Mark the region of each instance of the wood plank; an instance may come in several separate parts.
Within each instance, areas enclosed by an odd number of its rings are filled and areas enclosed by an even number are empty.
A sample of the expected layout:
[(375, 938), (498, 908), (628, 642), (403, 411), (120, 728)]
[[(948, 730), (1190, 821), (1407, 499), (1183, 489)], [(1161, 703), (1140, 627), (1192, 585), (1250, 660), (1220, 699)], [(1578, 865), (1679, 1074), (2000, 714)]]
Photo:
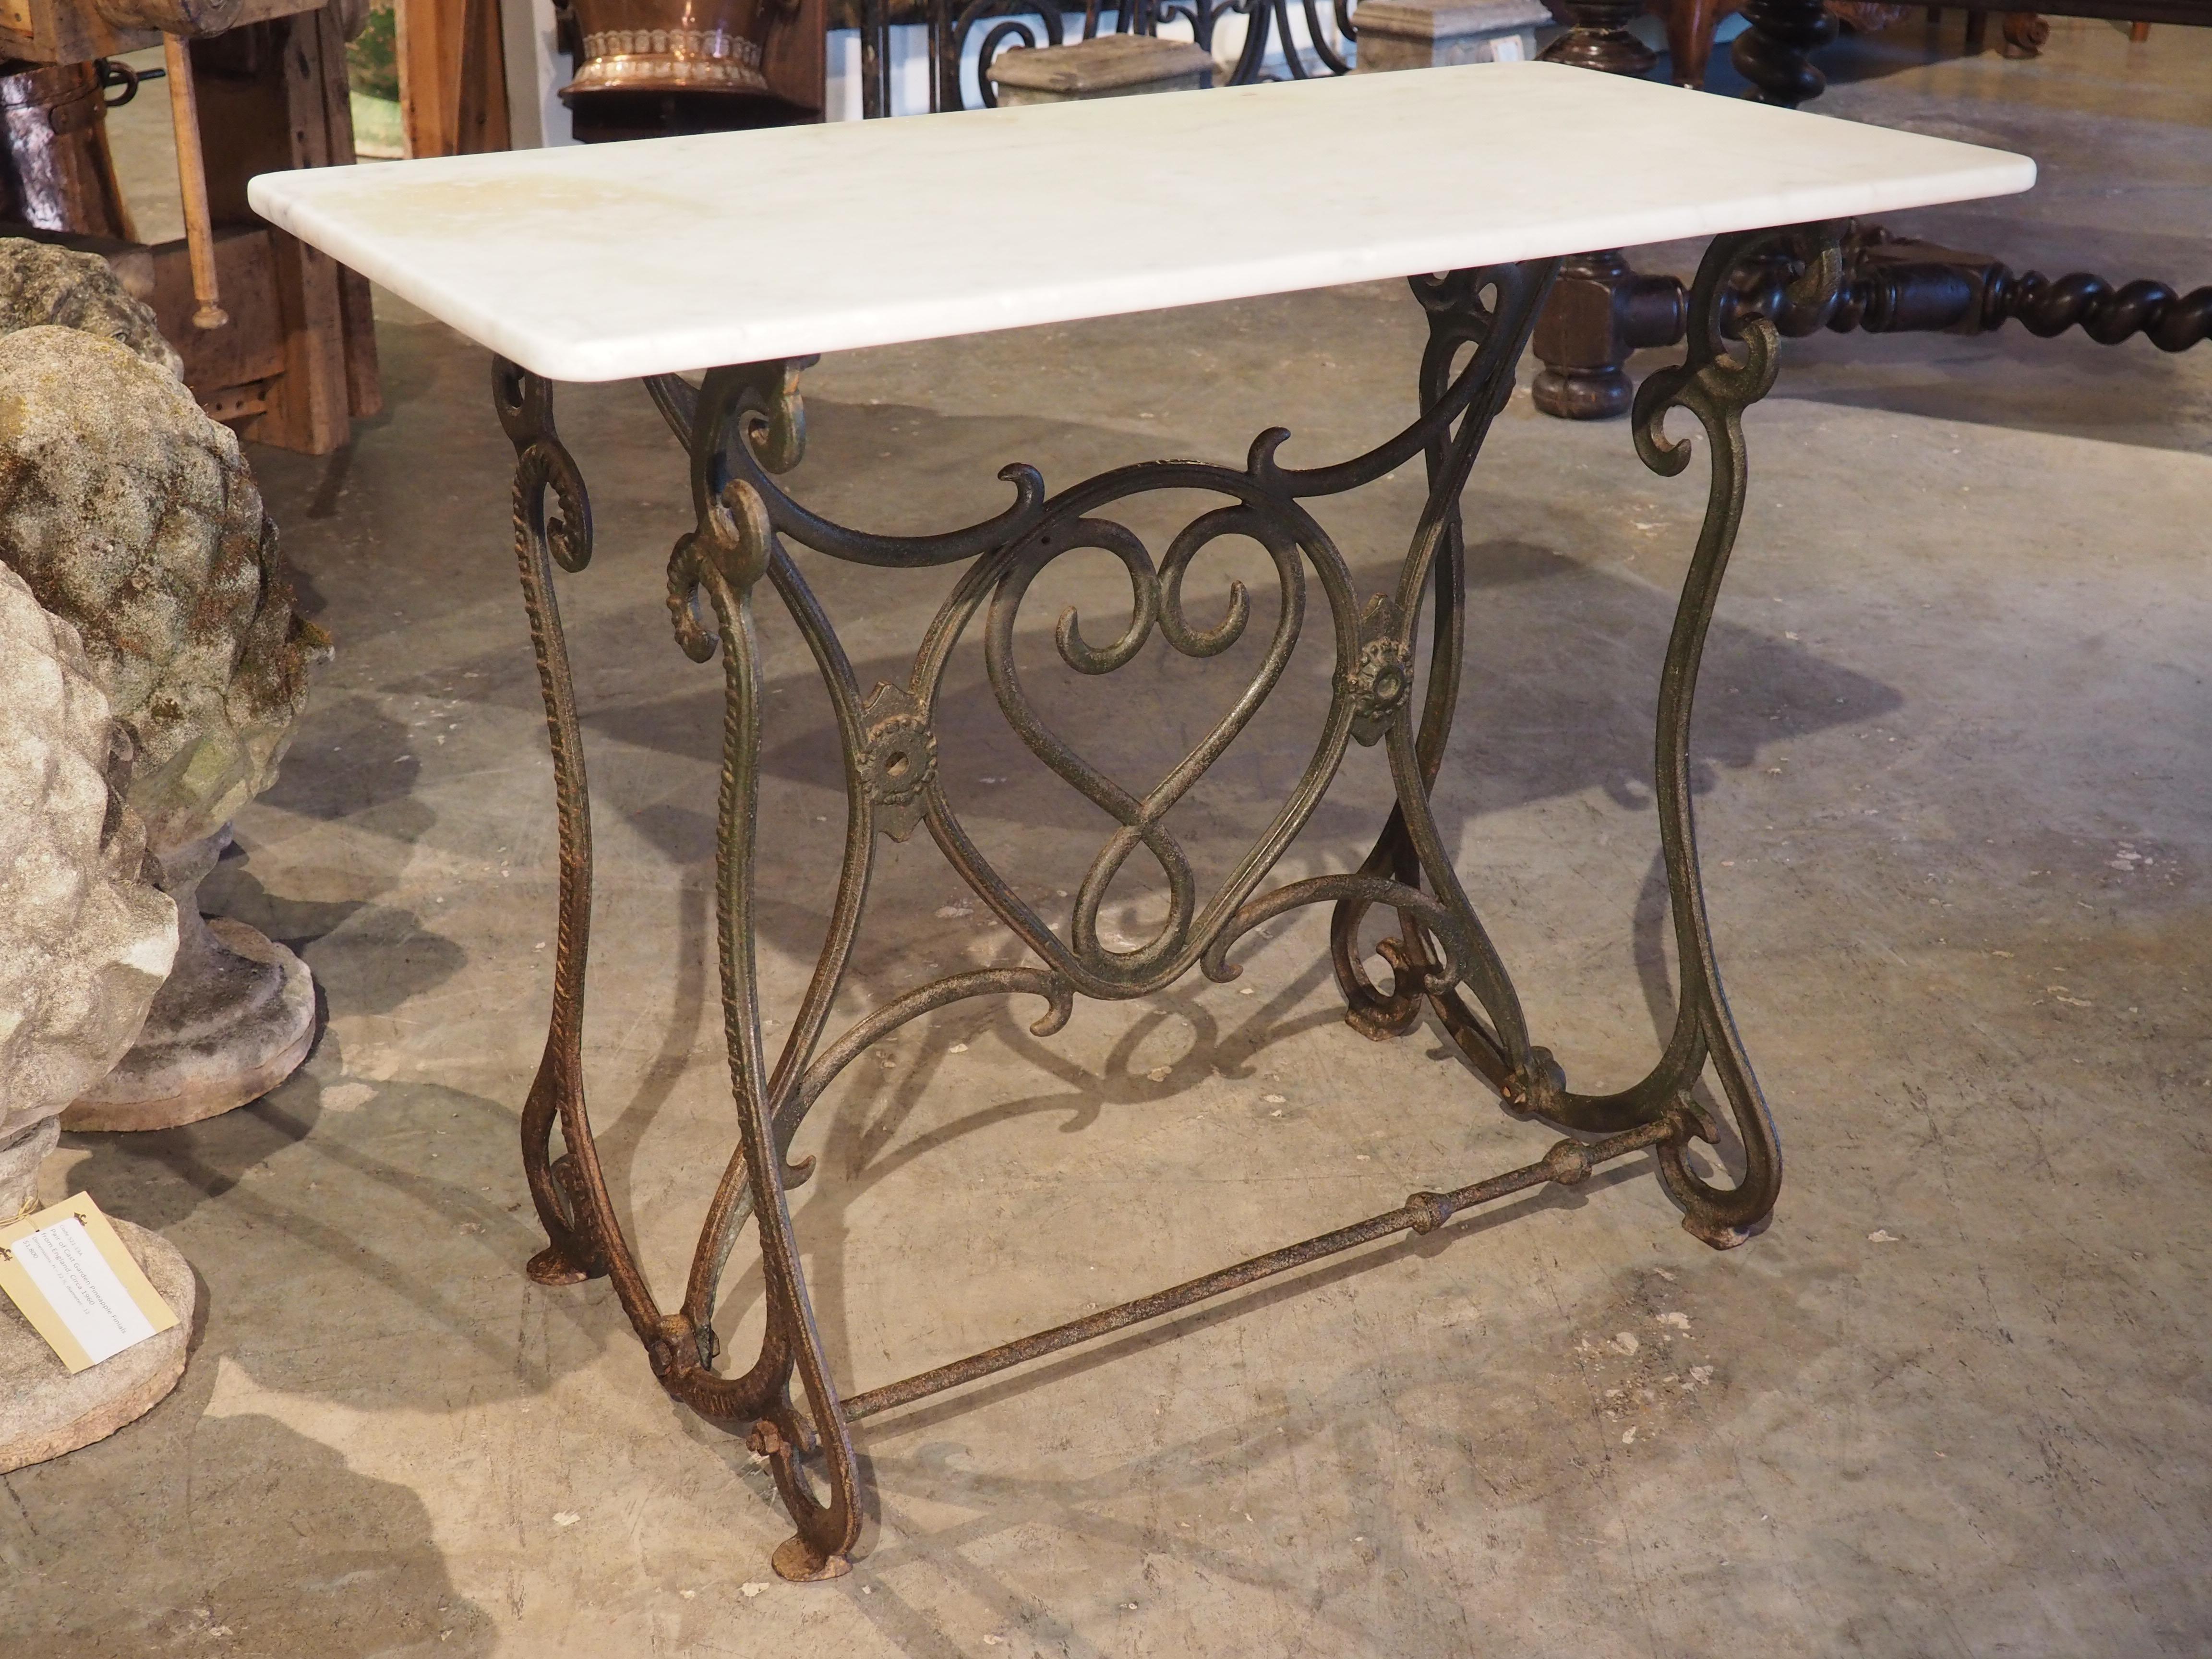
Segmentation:
[[(383, 408), (370, 284), (361, 274), (342, 267), (337, 270), (342, 341), (349, 416), (359, 418), (380, 414)], [(323, 112), (326, 134), (325, 166), (357, 165), (347, 73), (342, 6), (333, 3), (317, 14), (316, 23), (322, 69)]]
[(295, 166), (279, 64), (288, 21), (256, 24), (191, 43), (211, 216), (217, 225), (260, 223), (246, 200), (246, 184), (254, 175)]
[(2037, 4), (2027, 9), (2044, 15), (2095, 19), (2126, 22), (2161, 22), (2200, 27), (2212, 27), (2212, 0), (2060, 0), (2055, 4)]
[(267, 314), (252, 330), (281, 343), (281, 356), (240, 428), (249, 438), (310, 453), (326, 453), (347, 441), (350, 416), (378, 411), (381, 400), (367, 283), (288, 236), (269, 234), (246, 202), (246, 181), (258, 173), (295, 167), (349, 165), (355, 158), (340, 10), (334, 5), (192, 42), (212, 211), (217, 224), (262, 231), (267, 270), (253, 292)]
[(762, 72), (771, 93), (785, 101), (819, 115), (826, 102), (826, 0), (799, 0), (790, 11), (775, 10), (763, 44)]
[(270, 229), (264, 225), (228, 227), (217, 231), (214, 242), (217, 274), (230, 324), (221, 329), (203, 331), (191, 325), (194, 301), (187, 244), (181, 239), (147, 248), (152, 268), (152, 291), (147, 299), (163, 332), (184, 359), (185, 382), (204, 405), (215, 394), (282, 374), (286, 365)]
[[(243, 435), (309, 454), (327, 454), (343, 446), (350, 435), (343, 320), (337, 266), (328, 256), (280, 232), (272, 234), (276, 293), (285, 354), (284, 371), (269, 387), (266, 412), (241, 423)], [(326, 167), (332, 151), (325, 94), (324, 15), (294, 18), (264, 26), (279, 40), (272, 77), (283, 107), (289, 167)]]
[(358, 273), (340, 267), (339, 292), (349, 414), (355, 418), (367, 418), (381, 413), (384, 408), (380, 382), (380, 367), (376, 344), (371, 284)]
[(396, 51), (400, 82), (401, 115), (406, 152), (410, 158), (450, 155), (457, 152), (459, 125), (459, 69), (466, 0), (396, 0)]
[(397, 0), (402, 123), (409, 157), (504, 150), (510, 147), (510, 121), (504, 48), (498, 0)]
[(459, 153), (485, 153), (511, 149), (509, 113), (503, 39), (501, 31), (499, 0), (464, 0), (463, 45), (458, 65), (456, 143)]
[[(105, 22), (85, 0), (0, 0), (0, 57), (42, 63), (74, 63), (160, 46), (162, 36), (153, 30), (115, 27)], [(230, 28), (318, 9), (324, 0), (242, 0)]]
[(284, 352), (284, 372), (270, 383), (266, 411), (244, 425), (241, 435), (307, 454), (327, 454), (343, 447), (351, 435), (343, 347), (343, 318), (334, 268), (328, 258), (283, 233), (275, 233), (276, 257), (274, 263)]

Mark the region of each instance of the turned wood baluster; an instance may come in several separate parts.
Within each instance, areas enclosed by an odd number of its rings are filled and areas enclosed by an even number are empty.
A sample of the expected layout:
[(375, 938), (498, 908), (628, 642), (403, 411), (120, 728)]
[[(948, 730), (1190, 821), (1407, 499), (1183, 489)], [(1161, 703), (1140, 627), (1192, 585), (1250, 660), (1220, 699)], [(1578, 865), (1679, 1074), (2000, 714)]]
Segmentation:
[[(1566, 419), (1609, 419), (1627, 412), (1633, 390), (1624, 367), (1633, 350), (1670, 344), (1682, 337), (1686, 295), (1675, 278), (1635, 274), (1619, 250), (1601, 250), (1568, 260), (1535, 331), (1533, 349), (1544, 366), (1532, 390), (1535, 404), (1543, 413)], [(1750, 27), (1734, 43), (1731, 61), (1751, 83), (1753, 100), (1791, 107), (1820, 93), (1826, 79), (1809, 60), (1811, 52), (1835, 39), (1838, 26), (1821, 0), (1747, 0), (1741, 9)], [(1656, 58), (1626, 30), (1639, 7), (1602, 0), (1566, 0), (1572, 27), (1542, 54), (1549, 60), (1641, 76)], [(1677, 60), (1675, 78), (1702, 77), (1703, 64)]]
[(1544, 366), (1532, 386), (1532, 397), (1540, 411), (1561, 419), (1610, 419), (1629, 412), (1634, 390), (1623, 366), (1635, 350), (1672, 344), (1683, 337), (1687, 315), (1687, 290), (1676, 277), (1633, 272), (1620, 249), (1573, 256), (1565, 262), (1534, 331), (1531, 349)]
[(1648, 74), (1656, 63), (1656, 55), (1629, 31), (1629, 24), (1644, 10), (1642, 0), (1565, 0), (1561, 8), (1568, 15), (1571, 27), (1540, 53), (1542, 60), (1638, 77)]
[(1838, 25), (1821, 0), (1746, 0), (1741, 9), (1748, 27), (1731, 47), (1731, 62), (1753, 88), (1746, 95), (1753, 100), (1791, 108), (1819, 95), (1826, 86), (1825, 76), (1810, 61), (1811, 52), (1835, 40)]
[[(1536, 405), (1542, 412), (1564, 419), (1608, 419), (1627, 413), (1633, 391), (1622, 367), (1630, 351), (1646, 343), (1639, 337), (1632, 340), (1624, 299), (1634, 278), (1620, 249), (1579, 254), (1566, 262), (1535, 327), (1532, 349), (1544, 366), (1532, 389)], [(1564, 0), (1571, 27), (1540, 54), (1544, 60), (1641, 78), (1655, 66), (1657, 56), (1627, 29), (1643, 9), (1640, 0)], [(1684, 290), (1670, 278), (1673, 302), (1679, 308)], [(1679, 337), (1682, 323), (1673, 319), (1671, 337)]]

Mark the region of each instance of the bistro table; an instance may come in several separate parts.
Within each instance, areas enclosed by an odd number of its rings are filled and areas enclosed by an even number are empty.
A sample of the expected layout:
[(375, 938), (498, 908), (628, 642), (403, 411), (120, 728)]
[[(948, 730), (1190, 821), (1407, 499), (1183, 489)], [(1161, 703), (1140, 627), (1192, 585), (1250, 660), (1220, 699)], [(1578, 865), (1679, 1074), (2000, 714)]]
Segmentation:
[[(1645, 1150), (1691, 1231), (1716, 1248), (1738, 1243), (1770, 1215), (1781, 1179), (1777, 1134), (1724, 1000), (1701, 893), (1686, 752), (1700, 653), (1746, 499), (1741, 414), (1774, 384), (1778, 343), (1833, 304), (1842, 222), (1851, 216), (2025, 191), (2033, 163), (1985, 149), (1539, 64), (1517, 64), (259, 176), (250, 188), (257, 212), (495, 351), (495, 404), (515, 449), (515, 548), (550, 731), (560, 836), (559, 926), (550, 1035), (521, 1117), (524, 1169), (550, 1244), (527, 1267), (541, 1285), (608, 1274), (664, 1388), (766, 1455), (798, 1532), (774, 1553), (785, 1577), (845, 1572), (863, 1515), (851, 1425), (869, 1416), (1397, 1232), (1427, 1233), (1463, 1210)], [(1228, 981), (1237, 940), (1297, 906), (1333, 905), (1331, 957), (1354, 1029), (1380, 1039), (1433, 1018), (1510, 1109), (1571, 1131), (1539, 1160), (888, 1385), (847, 1393), (824, 1359), (786, 1197), (814, 1166), (788, 1152), (809, 1108), (846, 1065), (910, 1019), (964, 998), (1028, 993), (1045, 1002), (1036, 1034), (1059, 1030), (1076, 997), (1144, 997), (1196, 968)], [(1637, 451), (1656, 472), (1679, 474), (1692, 447), (1663, 430), (1676, 409), (1704, 431), (1711, 482), (1659, 681), (1655, 792), (1681, 983), (1670, 1040), (1646, 1077), (1618, 1093), (1577, 1093), (1530, 1033), (1510, 975), (1461, 883), (1429, 806), (1461, 684), (1467, 565), (1458, 501), (1562, 255), (1691, 236), (1712, 238), (1694, 285), (1686, 361), (1647, 377), (1634, 409)], [(696, 523), (674, 543), (667, 586), (676, 640), (692, 660), (725, 665), (717, 896), (721, 1000), (739, 1140), (711, 1203), (680, 1307), (655, 1300), (611, 1201), (580, 1086), (592, 860), (586, 770), (552, 570), (581, 571), (592, 547), (586, 483), (554, 427), (553, 384), (639, 377), (690, 455)], [(814, 354), (1401, 276), (1427, 317), (1416, 419), (1368, 453), (1322, 466), (1288, 465), (1288, 433), (1260, 433), (1243, 464), (1142, 460), (1051, 493), (1032, 467), (1006, 468), (1013, 501), (985, 521), (925, 537), (872, 533), (819, 517), (778, 483), (803, 448), (799, 375)], [(1187, 616), (1182, 585), (1194, 560), (1224, 538), (1264, 549), (1280, 590), (1263, 661), (1218, 726), (1144, 795), (1114, 782), (1038, 715), (1013, 663), (1016, 619), (1032, 580), (1070, 550), (1103, 550), (1127, 568), (1131, 619), (1105, 644), (1061, 617), (1058, 655), (1081, 675), (1111, 675), (1158, 634), (1173, 652), (1205, 659), (1236, 644), (1252, 610), (1240, 584), (1217, 620)], [(773, 594), (809, 645), (837, 720), (848, 798), (841, 876), (820, 959), (779, 1052), (765, 1050), (755, 963), (755, 841), (763, 679), (752, 607)], [(1060, 927), (1047, 922), (970, 837), (937, 774), (934, 722), (949, 662), (977, 619), (991, 690), (1024, 745), (1115, 822)], [(824, 1039), (860, 925), (878, 843), (921, 829), (1035, 959), (920, 984)], [(1334, 665), (1312, 758), (1263, 834), (1209, 895), (1168, 826), (1169, 815), (1281, 680), (1311, 607)], [(792, 544), (828, 559), (953, 574), (905, 681), (864, 691)], [(1393, 786), (1373, 850), (1358, 870), (1266, 884), (1356, 743), (1384, 745)], [(1419, 456), (1428, 495), (1394, 577), (1368, 594), (1305, 503), (1367, 484)], [(763, 1348), (743, 1372), (718, 1370), (712, 1316), (721, 1271), (746, 1218), (757, 1218), (767, 1309)], [(1116, 877), (1141, 851), (1168, 886), (1167, 921), (1139, 945), (1102, 940), (1099, 912)], [(1157, 491), (1198, 492), (1213, 501), (1158, 553), (1115, 515)], [(1358, 940), (1370, 913), (1394, 920), (1379, 984)], [(1692, 1139), (1720, 1149), (1741, 1173), (1721, 1186), (1691, 1164)], [(1425, 602), (1433, 642), (1421, 672), (1414, 633)], [(1728, 1124), (1696, 1097), (1709, 1069)]]

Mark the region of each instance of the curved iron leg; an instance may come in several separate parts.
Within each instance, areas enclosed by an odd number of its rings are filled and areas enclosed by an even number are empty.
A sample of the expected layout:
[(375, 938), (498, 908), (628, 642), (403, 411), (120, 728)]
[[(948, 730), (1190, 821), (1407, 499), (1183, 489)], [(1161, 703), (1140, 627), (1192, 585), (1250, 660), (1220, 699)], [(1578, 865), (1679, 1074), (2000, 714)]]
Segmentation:
[[(1683, 408), (1701, 423), (1713, 452), (1708, 503), (1662, 662), (1655, 749), (1662, 852), (1683, 978), (1675, 1022), (1665, 1050), (1649, 1074), (1631, 1088), (1602, 1097), (1572, 1093), (1549, 1053), (1491, 1030), (1451, 988), (1429, 994), (1438, 1018), (1470, 1060), (1516, 1109), (1589, 1133), (1613, 1133), (1676, 1111), (1717, 1138), (1717, 1128), (1689, 1096), (1710, 1061), (1728, 1103), (1744, 1151), (1745, 1176), (1734, 1188), (1716, 1188), (1692, 1171), (1680, 1141), (1659, 1148), (1662, 1181), (1685, 1210), (1685, 1227), (1717, 1248), (1739, 1243), (1771, 1212), (1781, 1178), (1778, 1139), (1723, 994), (1703, 896), (1688, 771), (1692, 712), (1701, 655), (1742, 514), (1747, 480), (1741, 415), (1772, 387), (1780, 334), (1766, 314), (1735, 317), (1744, 356), (1732, 357), (1722, 340), (1723, 321), (1735, 313), (1729, 279), (1746, 267), (1784, 255), (1795, 278), (1784, 299), (1796, 332), (1818, 328), (1834, 307), (1841, 271), (1840, 227), (1803, 227), (1719, 238), (1708, 252), (1691, 296), (1687, 360), (1647, 380), (1635, 407), (1638, 453), (1653, 470), (1672, 476), (1689, 463), (1689, 445), (1668, 441), (1662, 429), (1668, 410)], [(1425, 796), (1437, 774), (1456, 689), (1464, 551), (1455, 514), (1439, 548), (1435, 573), (1436, 638), (1428, 702), (1391, 818), (1363, 870), (1407, 882), (1419, 874), (1407, 817), (1409, 788)], [(1387, 998), (1368, 984), (1356, 961), (1358, 906), (1338, 908), (1331, 943), (1354, 1027), (1379, 1038), (1410, 1030), (1432, 951), (1413, 922), (1384, 951), (1402, 981)], [(1433, 397), (1433, 368), (1425, 365), (1424, 398)]]
[(1676, 1027), (1666, 1054), (1649, 1078), (1620, 1097), (1577, 1102), (1593, 1118), (1650, 1116), (1687, 1096), (1709, 1058), (1741, 1142), (1745, 1172), (1733, 1188), (1717, 1188), (1692, 1170), (1680, 1141), (1658, 1149), (1662, 1182), (1683, 1209), (1685, 1228), (1717, 1249), (1739, 1243), (1771, 1212), (1783, 1176), (1779, 1139), (1724, 996), (1703, 895), (1689, 771), (1692, 705), (1702, 653), (1742, 514), (1748, 477), (1741, 429), (1741, 413), (1771, 389), (1778, 368), (1779, 333), (1764, 315), (1740, 322), (1742, 356), (1731, 356), (1721, 333), (1729, 274), (1751, 260), (1786, 249), (1802, 260), (1802, 275), (1788, 296), (1793, 307), (1815, 311), (1833, 306), (1843, 268), (1838, 226), (1817, 226), (1721, 237), (1708, 249), (1692, 289), (1691, 329), (1685, 362), (1654, 374), (1638, 391), (1634, 414), (1637, 447), (1645, 464), (1663, 475), (1678, 474), (1689, 463), (1691, 445), (1666, 438), (1663, 423), (1669, 410), (1682, 409), (1699, 422), (1711, 451), (1708, 507), (1684, 584), (1662, 673), (1655, 769), (1660, 830), (1681, 976)]
[[(1360, 872), (1417, 885), (1422, 874), (1422, 843), (1442, 853), (1425, 804), (1443, 757), (1459, 695), (1464, 656), (1466, 550), (1458, 497), (1489, 424), (1510, 393), (1515, 364), (1553, 276), (1547, 268), (1539, 278), (1496, 289), (1497, 311), (1484, 303), (1482, 273), (1455, 273), (1440, 283), (1415, 279), (1414, 290), (1427, 311), (1431, 331), (1419, 374), (1423, 412), (1436, 409), (1449, 392), (1457, 354), (1470, 346), (1495, 354), (1494, 381), (1468, 408), (1455, 433), (1440, 433), (1427, 445), (1424, 459), (1431, 493), (1411, 559), (1419, 559), (1422, 535), (1434, 535), (1429, 584), (1433, 629), (1427, 679), (1413, 751), (1419, 790), (1401, 794)], [(1477, 954), (1472, 985), (1492, 1017), (1486, 1024), (1453, 988), (1430, 989), (1430, 976), (1437, 961), (1419, 920), (1401, 912), (1400, 936), (1376, 947), (1393, 971), (1393, 987), (1386, 996), (1370, 982), (1359, 959), (1358, 933), (1368, 904), (1340, 902), (1332, 915), (1331, 955), (1352, 1027), (1379, 1041), (1413, 1030), (1425, 1006), (1431, 1003), (1468, 1060), (1502, 1093), (1511, 1094), (1528, 1058), (1516, 993), (1478, 920), (1459, 897)], [(1418, 608), (1419, 589), (1401, 590), (1397, 604), (1408, 611)], [(1407, 815), (1409, 801), (1420, 816), (1420, 835)]]
[[(717, 832), (717, 911), (725, 1036), (748, 1182), (763, 1258), (767, 1326), (760, 1358), (732, 1391), (758, 1403), (750, 1446), (767, 1459), (798, 1534), (775, 1551), (773, 1565), (787, 1579), (822, 1579), (846, 1573), (861, 1517), (857, 1464), (811, 1305), (788, 1208), (783, 1164), (776, 1142), (762, 1037), (754, 948), (755, 824), (757, 819), (762, 682), (750, 601), (751, 588), (768, 570), (775, 545), (765, 505), (749, 483), (733, 479), (699, 501), (700, 529), (678, 544), (669, 574), (680, 642), (689, 655), (703, 661), (719, 647), (725, 663), (725, 720)], [(816, 1498), (799, 1461), (804, 1454), (819, 1449), (830, 1489), (826, 1504)], [(713, 479), (713, 461), (702, 433), (695, 456), (695, 481)], [(702, 592), (711, 603), (718, 632), (707, 635), (692, 596)], [(790, 1388), (794, 1371), (805, 1394), (806, 1413), (797, 1410)]]
[[(649, 1346), (667, 1330), (617, 1219), (592, 1138), (582, 1087), (581, 1038), (591, 908), (591, 843), (588, 792), (568, 660), (552, 584), (552, 567), (580, 572), (592, 557), (589, 500), (580, 473), (554, 426), (551, 384), (503, 360), (494, 361), (495, 406), (518, 455), (514, 494), (518, 562), (547, 715), (555, 771), (560, 855), (560, 893), (553, 1005), (545, 1049), (521, 1115), (522, 1159), (535, 1207), (550, 1242), (527, 1266), (532, 1280), (562, 1285), (593, 1277), (610, 1276), (632, 1327)], [(550, 1131), (557, 1120), (564, 1149), (558, 1159), (550, 1158)], [(558, 513), (546, 511), (549, 493)]]
[[(580, 570), (591, 556), (590, 505), (580, 475), (554, 428), (550, 384), (501, 360), (494, 368), (495, 404), (517, 455), (513, 498), (515, 552), (547, 720), (555, 774), (559, 854), (559, 893), (552, 1005), (545, 1047), (521, 1115), (522, 1158), (532, 1199), (550, 1243), (527, 1263), (528, 1276), (542, 1285), (569, 1285), (608, 1273), (607, 1255), (588, 1224), (589, 1206), (578, 1185), (573, 1156), (551, 1157), (551, 1133), (557, 1117), (573, 1146), (568, 1126), (582, 1114), (581, 1031), (591, 910), (592, 854), (588, 793), (568, 656), (552, 583), (553, 562)], [(557, 502), (557, 517), (547, 514), (547, 494)]]

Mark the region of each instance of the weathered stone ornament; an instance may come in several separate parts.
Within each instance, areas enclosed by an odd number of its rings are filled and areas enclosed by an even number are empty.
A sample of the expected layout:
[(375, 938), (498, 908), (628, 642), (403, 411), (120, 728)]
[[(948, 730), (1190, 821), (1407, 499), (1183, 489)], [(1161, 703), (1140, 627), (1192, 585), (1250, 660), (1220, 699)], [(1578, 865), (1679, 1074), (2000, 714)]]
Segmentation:
[(265, 1095), (299, 1066), (313, 1044), (315, 1008), (312, 975), (296, 954), (244, 923), (227, 917), (204, 918), (197, 891), (230, 837), (228, 827), (160, 859), (160, 887), (175, 902), (179, 938), (174, 966), (154, 999), (140, 1037), (109, 1073), (82, 1091), (61, 1120), (71, 1131), (126, 1131), (174, 1127), (219, 1114)]
[(97, 254), (75, 252), (45, 243), (0, 238), (0, 335), (41, 325), (61, 326), (111, 339), (149, 363), (182, 379), (182, 360), (161, 333), (151, 310), (125, 290), (106, 260)]
[[(57, 1115), (130, 1047), (176, 950), (175, 908), (169, 898), (143, 879), (143, 830), (111, 784), (116, 756), (108, 706), (72, 628), (44, 612), (20, 577), (0, 566), (0, 824), (7, 826), (8, 850), (0, 863), (0, 1223), (35, 1209), (38, 1169), (58, 1139)], [(163, 1399), (182, 1374), (195, 1300), (191, 1271), (181, 1255), (157, 1236), (118, 1220), (116, 1231), (179, 1320), (178, 1325), (74, 1376), (12, 1305), (0, 1297), (0, 1474), (58, 1455), (106, 1436)]]
[[(234, 920), (200, 921), (196, 889), (221, 853), (233, 814), (270, 783), (305, 701), (307, 666), (327, 650), (320, 633), (295, 615), (274, 530), (232, 433), (207, 418), (167, 366), (115, 339), (76, 328), (37, 325), (0, 337), (0, 561), (21, 574), (44, 608), (75, 625), (117, 720), (136, 748), (127, 799), (143, 823), (161, 884), (183, 914), (174, 970), (155, 1000), (140, 1041), (106, 1078), (88, 1087), (63, 1120), (70, 1129), (149, 1129), (191, 1122), (259, 1097), (301, 1063), (313, 1037), (313, 999), (308, 971), (291, 952)], [(107, 310), (137, 304), (117, 289)]]

